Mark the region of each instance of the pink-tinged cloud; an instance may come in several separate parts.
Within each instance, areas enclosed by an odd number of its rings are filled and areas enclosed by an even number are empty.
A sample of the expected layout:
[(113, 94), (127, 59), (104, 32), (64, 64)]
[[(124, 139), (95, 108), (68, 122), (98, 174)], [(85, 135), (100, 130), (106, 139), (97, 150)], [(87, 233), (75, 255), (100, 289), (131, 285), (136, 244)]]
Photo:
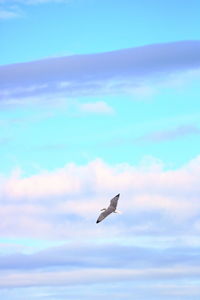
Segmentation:
[(79, 179), (74, 172), (75, 167), (73, 164), (69, 164), (66, 168), (61, 169), (54, 172), (47, 172), (40, 174), (27, 178), (20, 178), (14, 176), (9, 180), (8, 180), (6, 188), (6, 192), (10, 197), (23, 198), (23, 197), (30, 198), (47, 197), (78, 193), (80, 192), (81, 183)]
[(84, 284), (107, 283), (120, 282), (145, 279), (160, 279), (164, 280), (176, 278), (192, 279), (193, 278), (200, 275), (200, 271), (199, 268), (195, 266), (191, 267), (176, 266), (172, 268), (156, 268), (136, 269), (99, 268), (76, 270), (59, 270), (42, 271), (31, 272), (24, 271), (18, 272), (0, 273), (0, 288), (8, 288), (42, 286), (72, 286), (80, 284)]
[[(200, 158), (198, 157), (186, 165), (176, 170), (166, 170), (156, 162), (146, 168), (142, 165), (137, 167), (126, 164), (111, 166), (98, 159), (82, 166), (70, 164), (59, 170), (43, 173), (25, 178), (19, 177), (19, 175), (6, 179), (2, 179), (0, 193), (4, 200), (0, 206), (0, 233), (4, 235), (15, 236), (53, 237), (72, 238), (80, 234), (89, 237), (105, 234), (105, 237), (115, 233), (132, 231), (137, 232), (159, 231), (166, 230), (170, 226), (174, 226), (173, 231), (183, 228), (187, 231), (189, 229), (199, 233), (198, 218), (200, 210), (199, 194)], [(99, 213), (100, 209), (108, 205), (111, 197), (120, 192), (119, 210), (123, 211), (122, 215), (113, 215), (105, 221), (103, 225), (97, 228), (93, 226)], [(107, 226), (111, 229), (107, 232)], [(70, 232), (67, 228), (73, 228)]]

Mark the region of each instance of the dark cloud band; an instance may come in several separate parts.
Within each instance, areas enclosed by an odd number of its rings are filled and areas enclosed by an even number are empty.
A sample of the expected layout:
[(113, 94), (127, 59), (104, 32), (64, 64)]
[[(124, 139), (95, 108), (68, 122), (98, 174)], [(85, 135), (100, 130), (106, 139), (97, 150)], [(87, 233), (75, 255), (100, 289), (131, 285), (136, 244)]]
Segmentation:
[(116, 91), (129, 84), (137, 86), (145, 79), (158, 77), (177, 72), (182, 72), (188, 70), (200, 68), (200, 41), (183, 41), (163, 44), (156, 44), (133, 48), (103, 53), (52, 58), (31, 62), (0, 66), (0, 99), (8, 99), (14, 97), (29, 97), (42, 94), (63, 93), (68, 96), (92, 95), (96, 93), (105, 93), (109, 90)]

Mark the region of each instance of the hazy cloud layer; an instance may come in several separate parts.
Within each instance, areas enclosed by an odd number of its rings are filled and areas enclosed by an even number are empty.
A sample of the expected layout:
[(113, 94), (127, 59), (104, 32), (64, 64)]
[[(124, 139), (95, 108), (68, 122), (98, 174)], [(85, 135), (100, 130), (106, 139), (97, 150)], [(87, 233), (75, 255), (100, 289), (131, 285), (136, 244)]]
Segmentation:
[(93, 269), (97, 268), (106, 269), (129, 269), (158, 268), (169, 268), (175, 265), (185, 267), (196, 267), (200, 266), (200, 255), (198, 251), (198, 247), (184, 246), (163, 248), (158, 245), (153, 247), (149, 246), (145, 248), (131, 245), (124, 245), (118, 241), (118, 243), (114, 242), (98, 243), (97, 239), (94, 243), (72, 243), (57, 247), (46, 249), (42, 251), (31, 254), (17, 253), (9, 255), (2, 255), (0, 258), (0, 270), (33, 270), (49, 268), (56, 268), (72, 270), (79, 268), (80, 269), (88, 268)]
[(82, 285), (80, 284), (88, 285), (97, 283), (109, 283), (140, 280), (145, 279), (153, 280), (158, 279), (193, 279), (199, 276), (200, 272), (199, 268), (195, 267), (181, 268), (183, 267), (175, 267), (173, 268), (168, 268), (138, 269), (97, 269), (89, 269), (66, 271), (65, 270), (61, 271), (54, 270), (50, 271), (49, 270), (41, 272), (40, 271), (31, 273), (25, 272), (17, 272), (6, 274), (0, 274), (0, 287), (5, 288), (16, 287), (45, 286), (59, 286)]
[(135, 87), (136, 94), (149, 80), (153, 82), (159, 81), (173, 74), (186, 72), (199, 69), (200, 65), (200, 41), (183, 41), (163, 44), (156, 44), (104, 53), (91, 54), (85, 55), (77, 55), (65, 57), (52, 58), (31, 62), (0, 66), (0, 97), (1, 101), (6, 101), (18, 98), (39, 96), (40, 95), (50, 95), (54, 93), (67, 96), (78, 96), (125, 92), (132, 92)]
[(199, 262), (199, 255), (197, 247), (188, 247), (168, 248), (150, 247), (144, 248), (132, 246), (125, 246), (116, 243), (98, 244), (92, 243), (86, 244), (67, 244), (59, 247), (51, 248), (32, 254), (19, 254), (5, 255), (0, 257), (0, 288), (13, 287), (52, 286), (60, 286), (89, 285), (99, 283), (135, 281), (147, 280), (152, 282), (155, 280), (173, 281), (174, 279), (185, 280), (192, 280), (200, 275)]

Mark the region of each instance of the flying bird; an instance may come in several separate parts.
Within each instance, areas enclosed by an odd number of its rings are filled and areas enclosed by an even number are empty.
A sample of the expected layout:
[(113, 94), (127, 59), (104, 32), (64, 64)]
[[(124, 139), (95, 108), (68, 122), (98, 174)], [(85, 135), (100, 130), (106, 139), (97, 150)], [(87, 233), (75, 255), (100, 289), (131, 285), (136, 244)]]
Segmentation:
[(101, 211), (103, 211), (99, 216), (96, 222), (97, 223), (101, 222), (104, 219), (110, 214), (114, 212), (114, 213), (118, 213), (120, 212), (116, 210), (118, 202), (118, 201), (120, 194), (117, 195), (113, 198), (111, 199), (110, 204), (107, 209), (105, 208), (101, 209)]

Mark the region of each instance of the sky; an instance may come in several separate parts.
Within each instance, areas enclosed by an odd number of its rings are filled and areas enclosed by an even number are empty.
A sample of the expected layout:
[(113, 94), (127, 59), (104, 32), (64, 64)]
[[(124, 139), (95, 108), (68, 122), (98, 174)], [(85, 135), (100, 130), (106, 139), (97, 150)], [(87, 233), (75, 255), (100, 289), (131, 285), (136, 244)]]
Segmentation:
[[(119, 0), (0, 0), (0, 34), (1, 38), (0, 59), (0, 258), (0, 298), (7, 300), (40, 300), (82, 299), (153, 300), (197, 300), (200, 296), (200, 199), (200, 101), (200, 49), (199, 16), (200, 4), (198, 0), (141, 1)], [(118, 208), (122, 213), (111, 215), (101, 223), (95, 224), (101, 209), (109, 205), (110, 199), (120, 192)]]

